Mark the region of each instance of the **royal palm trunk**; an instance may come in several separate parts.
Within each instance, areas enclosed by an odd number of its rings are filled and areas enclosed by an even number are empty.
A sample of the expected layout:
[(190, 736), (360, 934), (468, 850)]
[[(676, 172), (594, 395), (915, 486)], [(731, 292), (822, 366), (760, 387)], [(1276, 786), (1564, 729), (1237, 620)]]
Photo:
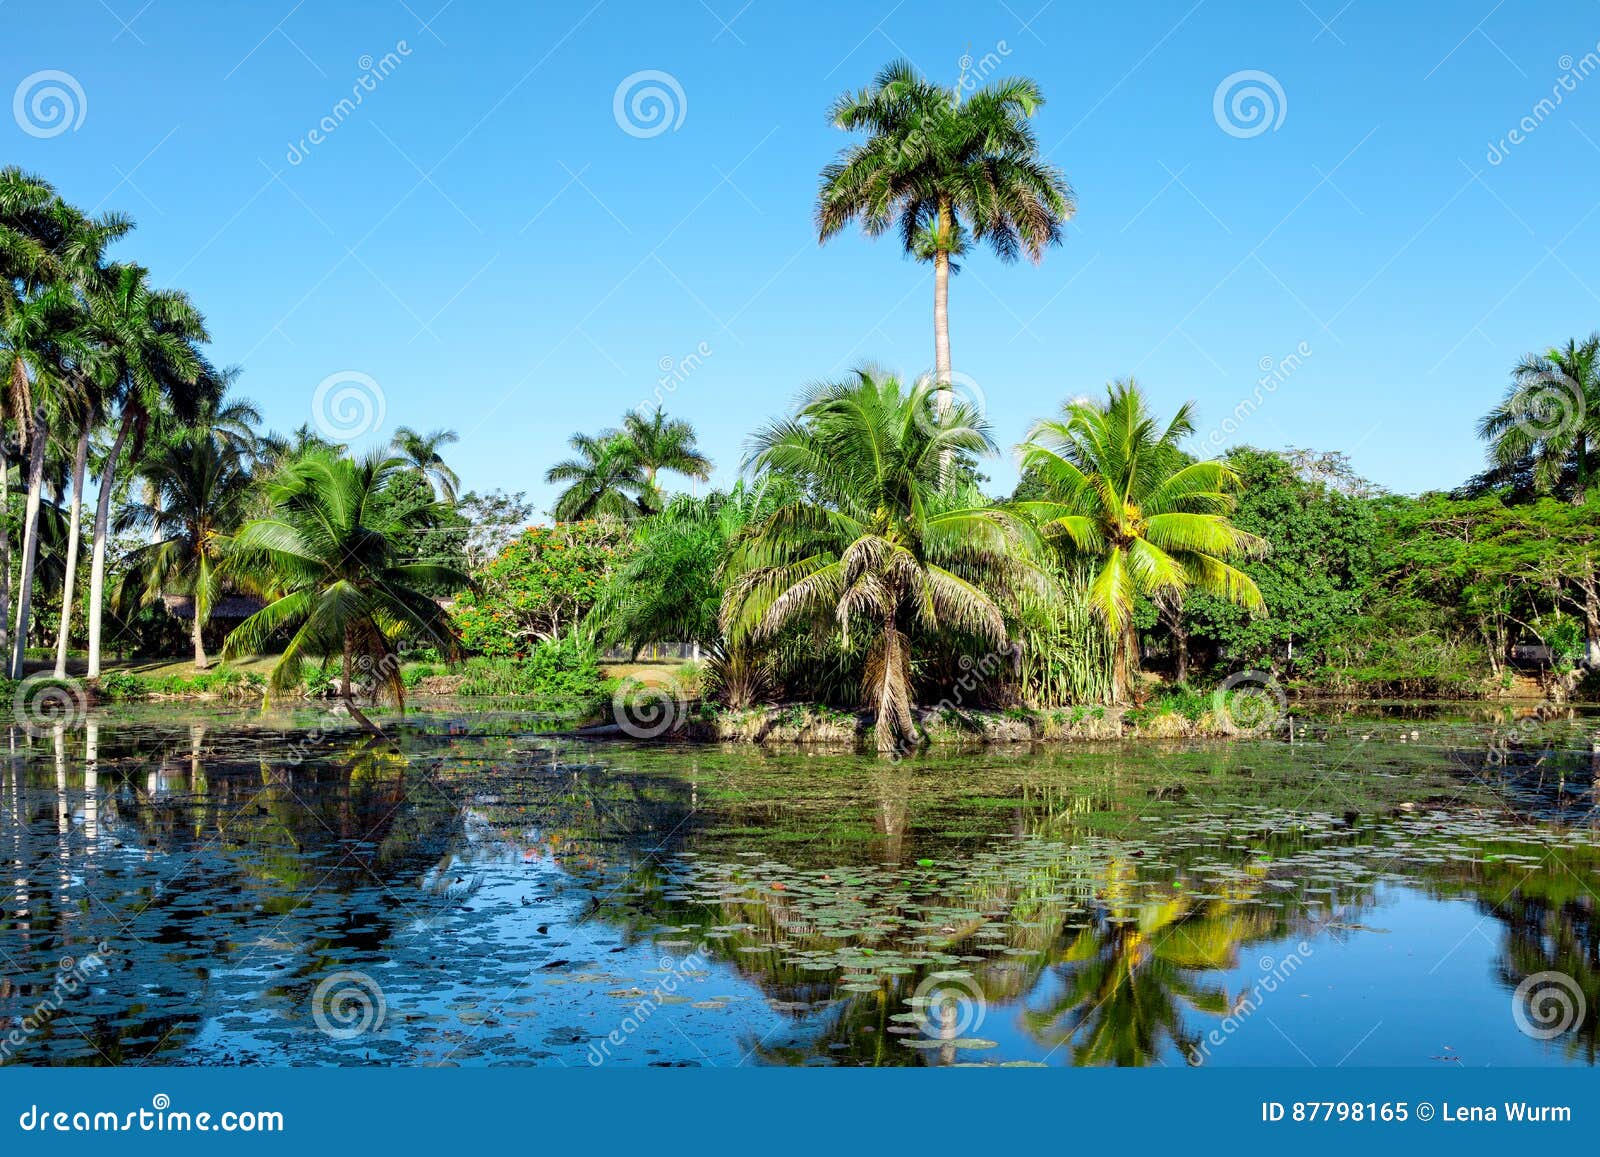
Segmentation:
[(24, 666), (30, 623), (32, 589), (38, 554), (39, 511), (42, 499), (44, 460), (49, 427), (42, 415), (36, 415), (32, 425), (29, 458), (28, 486), (23, 533), (23, 556), (20, 564), (16, 622), (9, 670), (13, 679), (21, 679), (24, 674)]
[(58, 636), (55, 674), (57, 678), (65, 678), (81, 530), (81, 516), (90, 432), (86, 424), (80, 432), (75, 452), (68, 538), (62, 596), (62, 606)]

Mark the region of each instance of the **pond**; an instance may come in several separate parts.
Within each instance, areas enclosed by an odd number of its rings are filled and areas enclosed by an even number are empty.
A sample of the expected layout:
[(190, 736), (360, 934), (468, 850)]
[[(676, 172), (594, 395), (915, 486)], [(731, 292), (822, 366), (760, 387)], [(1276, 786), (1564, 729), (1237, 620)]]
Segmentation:
[(384, 746), (318, 709), (279, 714), (152, 705), (100, 713), (77, 727), (13, 728), (0, 777), (0, 1065), (1255, 1065), (1594, 1065), (1600, 1000), (1598, 716), (1517, 719), (1513, 709), (1375, 705), (1296, 718), (1274, 735), (1232, 742), (1135, 743), (939, 752), (900, 761), (803, 751), (586, 743), (541, 735), (537, 717), (435, 704), (385, 722), (394, 742)]

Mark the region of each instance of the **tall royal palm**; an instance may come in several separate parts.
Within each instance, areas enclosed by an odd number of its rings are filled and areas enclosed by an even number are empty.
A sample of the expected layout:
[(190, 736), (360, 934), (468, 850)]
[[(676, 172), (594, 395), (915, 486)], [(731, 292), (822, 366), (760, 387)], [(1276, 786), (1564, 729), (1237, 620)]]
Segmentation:
[(556, 521), (576, 521), (601, 517), (614, 517), (630, 521), (654, 510), (655, 490), (646, 477), (635, 446), (626, 435), (608, 429), (597, 436), (575, 434), (569, 441), (577, 456), (553, 465), (546, 473), (547, 484), (567, 483), (551, 509)]
[(281, 468), (267, 484), (268, 514), (245, 524), (235, 537), (234, 547), (277, 597), (229, 633), (223, 657), (260, 653), (283, 637), (288, 639), (268, 678), (269, 694), (298, 686), (306, 659), (340, 657), (343, 665), (342, 699), (354, 718), (371, 727), (355, 704), (356, 667), (377, 695), (384, 694), (404, 703), (397, 644), (412, 637), (454, 656), (460, 647), (448, 612), (423, 590), (457, 590), (467, 585), (468, 578), (449, 567), (406, 559), (402, 545), (439, 512), (429, 506), (386, 501), (388, 493), (408, 468), (403, 459), (370, 455), (358, 461), (316, 450)]
[(1230, 523), (1238, 477), (1221, 461), (1192, 461), (1178, 446), (1193, 430), (1191, 406), (1186, 403), (1163, 430), (1149, 413), (1137, 385), (1131, 379), (1110, 384), (1103, 406), (1084, 401), (1068, 402), (1061, 418), (1037, 423), (1020, 449), (1022, 469), (1034, 478), (1045, 497), (1018, 505), (1071, 554), (1088, 560), (1094, 569), (1087, 598), (1115, 641), (1114, 696), (1121, 702), (1129, 696), (1137, 666), (1137, 638), (1131, 617), (1137, 597), (1180, 596), (1190, 588), (1225, 598), (1257, 611), (1265, 608), (1254, 580), (1229, 562), (1265, 548), (1261, 540)]
[(695, 431), (688, 421), (667, 418), (658, 406), (649, 416), (634, 410), (624, 417), (623, 433), (633, 445), (636, 457), (652, 490), (656, 488), (658, 472), (664, 470), (703, 482), (711, 477), (712, 461), (699, 450)]
[[(866, 139), (846, 149), (822, 171), (816, 214), (818, 236), (823, 243), (855, 221), (872, 237), (897, 229), (906, 252), (934, 264), (935, 373), (941, 384), (952, 380), (948, 316), (948, 286), (952, 258), (963, 252), (969, 239), (988, 244), (1004, 262), (1025, 254), (1038, 263), (1047, 247), (1058, 244), (1075, 207), (1072, 191), (1061, 171), (1043, 160), (1029, 120), (1045, 101), (1036, 82), (1025, 78), (1000, 79), (963, 97), (962, 88), (941, 86), (924, 79), (908, 61), (887, 65), (866, 89), (840, 96), (830, 110), (830, 120), (840, 129), (865, 133)], [(940, 407), (950, 405), (949, 390), (939, 394)]]
[(181, 291), (152, 289), (145, 269), (135, 265), (111, 265), (90, 300), (89, 327), (94, 339), (104, 347), (113, 364), (112, 372), (118, 415), (115, 437), (101, 468), (92, 549), (88, 636), (88, 676), (95, 679), (100, 674), (102, 619), (111, 501), (121, 458), (130, 436), (139, 444), (153, 414), (170, 404), (180, 419), (191, 416), (199, 399), (194, 388), (201, 382), (206, 366), (195, 345), (208, 339), (203, 318)]
[(433, 430), (425, 434), (406, 426), (400, 426), (395, 432), (391, 444), (395, 452), (407, 461), (415, 472), (427, 482), (441, 500), (455, 504), (460, 483), (459, 475), (445, 463), (440, 448), (458, 442), (458, 436), (454, 431), (446, 429)]
[(1478, 435), (1490, 442), (1489, 457), (1495, 468), (1513, 468), (1524, 463), (1531, 465), (1535, 488), (1546, 493), (1564, 491), (1576, 505), (1584, 504), (1597, 468), (1596, 455), (1600, 450), (1600, 332), (1583, 339), (1569, 339), (1565, 346), (1526, 356), (1513, 368), (1511, 384), (1501, 402), (1479, 422)]
[(973, 406), (962, 401), (937, 415), (930, 403), (935, 384), (921, 381), (908, 389), (893, 376), (868, 368), (841, 382), (811, 387), (794, 417), (775, 422), (757, 435), (749, 467), (799, 483), (803, 494), (743, 532), (730, 554), (723, 617), (729, 639), (764, 642), (795, 621), (830, 623), (845, 646), (857, 634), (868, 642), (862, 696), (875, 715), (876, 740), (881, 751), (916, 741), (911, 664), (916, 638), (937, 632), (955, 633), (994, 648), (1006, 644), (1007, 630), (1001, 605), (1038, 574), (1026, 560), (1030, 531), (1023, 521), (971, 494), (969, 501), (955, 501), (940, 488), (941, 460), (948, 454), (987, 454), (995, 450), (987, 424)]

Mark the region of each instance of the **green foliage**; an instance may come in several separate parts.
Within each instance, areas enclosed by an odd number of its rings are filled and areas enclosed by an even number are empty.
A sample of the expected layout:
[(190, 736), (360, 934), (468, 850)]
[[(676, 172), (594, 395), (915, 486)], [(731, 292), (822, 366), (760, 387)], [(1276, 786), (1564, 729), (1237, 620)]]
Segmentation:
[(528, 655), (542, 640), (559, 637), (580, 627), (612, 572), (627, 561), (632, 552), (627, 526), (612, 519), (528, 528), (475, 577), (476, 588), (461, 595), (452, 610), (464, 646), (482, 655), (498, 658), (520, 658)]
[(456, 693), (465, 696), (515, 696), (526, 701), (530, 709), (555, 712), (576, 718), (586, 718), (595, 714), (610, 696), (610, 686), (600, 668), (598, 655), (593, 647), (574, 634), (558, 640), (548, 640), (534, 647), (524, 659), (474, 657), (461, 666), (462, 681)]

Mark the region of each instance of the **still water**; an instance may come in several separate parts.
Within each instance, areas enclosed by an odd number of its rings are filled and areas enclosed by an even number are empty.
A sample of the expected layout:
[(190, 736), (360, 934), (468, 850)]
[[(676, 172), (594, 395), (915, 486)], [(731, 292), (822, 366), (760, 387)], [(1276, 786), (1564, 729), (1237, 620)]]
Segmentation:
[(1388, 707), (1300, 718), (1270, 737), (1234, 742), (992, 749), (891, 762), (842, 754), (580, 743), (541, 736), (531, 718), (433, 706), (387, 722), (395, 743), (377, 746), (325, 714), (131, 708), (32, 735), (14, 728), (0, 754), (0, 1065), (686, 1065), (1594, 1065), (1600, 1000), (1598, 716), (1517, 722), (1507, 709)]

